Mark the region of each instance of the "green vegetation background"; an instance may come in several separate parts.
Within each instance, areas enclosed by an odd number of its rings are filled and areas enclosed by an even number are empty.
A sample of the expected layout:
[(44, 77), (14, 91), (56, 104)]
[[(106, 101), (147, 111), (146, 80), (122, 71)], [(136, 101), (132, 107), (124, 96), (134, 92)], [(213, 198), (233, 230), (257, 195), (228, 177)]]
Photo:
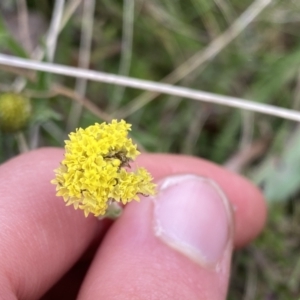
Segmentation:
[[(261, 187), (269, 204), (270, 216), (266, 230), (251, 246), (237, 252), (233, 260), (233, 272), (228, 300), (273, 299), (297, 299), (300, 295), (300, 206), (299, 202), (300, 180), (300, 127), (297, 123), (273, 117), (241, 111), (236, 109), (169, 96), (161, 95), (139, 108), (133, 104), (142, 91), (88, 81), (86, 97), (99, 108), (97, 112), (84, 108), (76, 125), (68, 122), (70, 112), (79, 100), (69, 92), (74, 90), (75, 79), (41, 73), (27, 72), (28, 81), (23, 92), (31, 98), (35, 110), (30, 123), (23, 133), (29, 147), (52, 146), (62, 146), (69, 127), (84, 127), (107, 118), (126, 117), (127, 121), (133, 124), (133, 137), (146, 151), (180, 153), (203, 157), (245, 175)], [(178, 82), (179, 86), (185, 86), (214, 93), (233, 96), (292, 109), (300, 110), (300, 1), (286, 0), (272, 2), (242, 33), (213, 59), (209, 60)], [(127, 52), (132, 56), (128, 75), (137, 78), (159, 81), (196, 53), (205, 50), (208, 45), (225, 31), (248, 8), (252, 1), (206, 0), (136, 0), (134, 9), (132, 49)], [(96, 2), (90, 65), (91, 69), (117, 74), (120, 72), (120, 62), (125, 50), (122, 46), (123, 20), (123, 1), (102, 0)], [(81, 11), (77, 10), (59, 35), (55, 63), (78, 66), (81, 22)], [(3, 17), (0, 23), (0, 51), (24, 57), (28, 56), (21, 42), (12, 36), (6, 25), (8, 19), (17, 13), (13, 1), (5, 0), (0, 5)], [(1, 134), (0, 160), (4, 161), (11, 156), (19, 154), (18, 141), (15, 136)], [(53, 1), (28, 0), (30, 12), (38, 12), (46, 24), (51, 20)], [(4, 69), (0, 66), (0, 87), (2, 92), (9, 89), (17, 76), (15, 69)], [(32, 43), (44, 44), (41, 37)], [(128, 113), (128, 108), (137, 110)]]

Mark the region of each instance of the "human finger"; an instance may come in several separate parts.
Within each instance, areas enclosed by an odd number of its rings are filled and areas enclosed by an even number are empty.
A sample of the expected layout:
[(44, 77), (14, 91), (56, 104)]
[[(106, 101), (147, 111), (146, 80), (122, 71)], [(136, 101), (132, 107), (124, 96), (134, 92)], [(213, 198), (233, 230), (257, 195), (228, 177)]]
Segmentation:
[[(125, 209), (125, 213), (113, 226), (108, 233), (94, 260), (82, 287), (79, 299), (93, 299), (97, 298), (114, 299), (121, 295), (123, 299), (225, 299), (230, 271), (230, 262), (234, 241), (234, 213), (237, 219), (240, 212), (244, 213), (242, 209), (232, 210), (232, 202), (240, 206), (243, 199), (248, 207), (254, 205), (252, 212), (262, 208), (264, 212), (259, 215), (260, 229), (264, 221), (265, 213), (265, 208), (262, 196), (255, 187), (240, 177), (223, 170), (212, 164), (185, 157), (153, 155), (144, 155), (139, 163), (149, 168), (156, 178), (171, 173), (182, 173), (184, 169), (194, 170), (193, 174), (169, 176), (161, 182), (158, 195), (152, 199), (145, 199), (140, 203), (132, 203)], [(240, 229), (244, 228), (258, 221), (254, 218), (249, 217), (244, 224), (240, 217)], [(247, 238), (241, 239), (244, 243), (258, 233), (259, 225), (252, 232), (248, 231)], [(214, 181), (194, 174), (200, 172), (205, 175), (210, 174)], [(226, 181), (231, 183), (224, 192), (220, 187), (224, 188)], [(239, 192), (240, 187), (246, 196)]]
[(234, 212), (235, 221), (234, 234), (234, 244), (235, 248), (240, 248), (255, 238), (261, 231), (266, 221), (267, 209), (263, 196), (259, 189), (248, 180), (241, 176), (231, 172), (213, 163), (203, 159), (182, 155), (158, 154), (144, 154), (139, 157), (137, 164), (142, 165), (150, 171), (156, 179), (168, 176), (174, 174), (189, 173), (213, 179), (220, 187), (229, 200)]
[(76, 211), (70, 207), (65, 207), (64, 201), (55, 196), (55, 187), (49, 183), (54, 176), (53, 169), (58, 166), (63, 157), (63, 149), (41, 149), (17, 157), (0, 166), (0, 241), (0, 275), (1, 297), (5, 299), (37, 299), (59, 279), (77, 260), (95, 237), (106, 231), (107, 222), (100, 222), (94, 217), (85, 218), (81, 211)]

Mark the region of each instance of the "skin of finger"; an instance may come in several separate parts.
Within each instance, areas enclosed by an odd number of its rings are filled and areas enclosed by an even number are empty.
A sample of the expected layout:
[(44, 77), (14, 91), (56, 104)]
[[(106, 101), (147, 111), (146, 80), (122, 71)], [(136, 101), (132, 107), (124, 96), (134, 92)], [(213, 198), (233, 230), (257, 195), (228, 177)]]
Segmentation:
[(55, 186), (49, 183), (54, 176), (53, 169), (58, 166), (63, 157), (63, 151), (59, 149), (42, 149), (25, 154), (15, 158), (0, 166), (0, 250), (0, 286), (2, 299), (11, 299), (11, 295), (15, 295), (17, 299), (37, 299), (59, 279), (77, 260), (95, 237), (105, 230), (105, 226), (94, 217), (85, 218), (82, 211), (76, 211), (71, 207), (65, 207), (63, 200), (55, 196)]
[(229, 241), (224, 254), (217, 265), (204, 267), (170, 248), (159, 239), (154, 236), (152, 223), (153, 203), (147, 198), (138, 203), (131, 203), (127, 206), (123, 215), (109, 230), (89, 270), (81, 289), (78, 300), (106, 299), (128, 299), (132, 300), (139, 299), (149, 300), (154, 299), (164, 300), (171, 299), (177, 300), (185, 299), (218, 300), (225, 299), (227, 290), (232, 249), (232, 245)]
[(213, 179), (220, 187), (231, 202), (235, 220), (235, 225), (234, 244), (235, 248), (239, 248), (245, 245), (255, 238), (260, 233), (266, 222), (267, 207), (262, 194), (258, 188), (249, 181), (237, 174), (231, 172), (211, 162), (198, 158), (182, 155), (158, 154), (149, 154), (145, 155), (141, 155), (137, 160), (136, 166), (142, 166), (148, 169), (157, 180), (172, 174), (190, 173)]
[[(126, 207), (124, 215), (111, 227), (91, 266), (83, 284), (79, 297), (80, 300), (86, 300), (99, 298), (104, 299), (159, 299), (201, 299), (206, 300), (225, 299), (227, 289), (230, 267), (230, 261), (233, 244), (229, 243), (220, 262), (214, 268), (205, 268), (169, 248), (153, 235), (152, 216), (153, 207), (148, 199), (143, 199), (142, 203), (131, 203)], [(240, 222), (238, 234), (246, 234), (246, 237), (239, 237), (235, 240), (241, 245), (252, 239), (261, 230), (265, 220), (266, 210), (261, 193), (252, 184), (238, 176), (230, 173), (213, 164), (189, 157), (164, 155), (148, 155), (141, 156), (137, 164), (145, 166), (157, 178), (176, 173), (192, 173), (212, 178), (217, 182), (231, 201), (237, 208), (235, 212), (235, 218)], [(160, 165), (159, 169), (153, 169), (154, 164)], [(251, 209), (251, 214), (246, 210)]]
[[(85, 239), (90, 236), (83, 230), (85, 238), (81, 239), (78, 231), (82, 226), (77, 226), (83, 222), (86, 230), (92, 235), (93, 230), (99, 231), (94, 219), (82, 219), (82, 212), (74, 212), (72, 208), (65, 208), (62, 201), (55, 202), (60, 208), (53, 207), (49, 210), (48, 204), (56, 200), (53, 188), (48, 182), (53, 176), (52, 169), (56, 167), (62, 158), (63, 152), (59, 149), (43, 149), (32, 153), (7, 163), (0, 170), (0, 176), (5, 177), (0, 186), (3, 194), (11, 195), (12, 201), (8, 201), (4, 198), (0, 201), (6, 204), (1, 210), (0, 215), (2, 225), (11, 220), (6, 226), (10, 231), (4, 229), (5, 236), (7, 240), (10, 233), (14, 233), (14, 229), (22, 229), (15, 240), (19, 240), (25, 245), (30, 244), (28, 253), (20, 253), (24, 247), (17, 245), (11, 256), (4, 243), (2, 243), (3, 252), (11, 259), (4, 263), (0, 276), (8, 278), (7, 284), (18, 294), (26, 294), (25, 290), (30, 290), (32, 295), (38, 294), (48, 286), (52, 284), (53, 280), (58, 279), (70, 263), (66, 260), (61, 261), (61, 257), (68, 257), (72, 260), (74, 252), (76, 257), (76, 247), (68, 250), (68, 245), (73, 244), (75, 235), (75, 241), (81, 240), (80, 246), (83, 246)], [(238, 213), (243, 212), (243, 205), (250, 207), (253, 214), (246, 214), (246, 225), (251, 223), (251, 215), (256, 215), (256, 224), (252, 231), (245, 228), (246, 238), (236, 239), (242, 243), (248, 238), (252, 238), (259, 230), (263, 223), (265, 210), (258, 191), (254, 189), (245, 181), (238, 176), (228, 176), (229, 173), (210, 163), (189, 157), (166, 155), (155, 155), (143, 154), (137, 164), (147, 166), (156, 178), (175, 173), (191, 172), (214, 178), (228, 195), (232, 194), (231, 188), (226, 189), (226, 184), (240, 187), (243, 191), (244, 204), (240, 198), (231, 198), (234, 204), (239, 208)], [(29, 220), (32, 214), (37, 213), (39, 220), (34, 222), (34, 230), (38, 225), (41, 229), (43, 237), (48, 232), (43, 227), (54, 226), (51, 235), (55, 235), (54, 231), (59, 232), (63, 226), (73, 234), (70, 235), (63, 230), (63, 241), (56, 237), (54, 243), (47, 237), (47, 243), (41, 245), (38, 235), (28, 239), (33, 234), (27, 218), (23, 223), (23, 217), (29, 213)], [(26, 258), (20, 261), (19, 257), (28, 255), (32, 261), (36, 254), (40, 256), (41, 249), (44, 255), (40, 258), (47, 258), (49, 263), (41, 265), (36, 272), (32, 272), (32, 267)], [(12, 262), (21, 264), (21, 268), (17, 265), (18, 272), (11, 274), (9, 266), (14, 267)], [(29, 283), (23, 277), (29, 268), (32, 276)], [(21, 203), (26, 206), (27, 201), (29, 204), (27, 208), (23, 207), (14, 199), (25, 198)], [(238, 227), (243, 228), (243, 218), (236, 218), (242, 222)], [(9, 217), (10, 211), (17, 209), (12, 214), (15, 218)], [(35, 198), (40, 198), (38, 203), (32, 202)], [(33, 180), (27, 180), (31, 178), (31, 174), (35, 174)], [(24, 191), (19, 187), (28, 186)], [(57, 255), (59, 263), (50, 263), (57, 260)], [(28, 230), (23, 231), (23, 224)], [(44, 274), (45, 270), (50, 274)], [(37, 187), (36, 181), (40, 183)], [(8, 179), (12, 176), (13, 180)]]

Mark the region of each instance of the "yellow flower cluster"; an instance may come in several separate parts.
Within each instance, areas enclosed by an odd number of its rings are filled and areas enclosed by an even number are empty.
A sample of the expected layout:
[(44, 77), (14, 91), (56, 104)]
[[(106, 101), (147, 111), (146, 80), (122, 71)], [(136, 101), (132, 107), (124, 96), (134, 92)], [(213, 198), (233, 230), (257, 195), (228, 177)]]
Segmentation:
[(16, 132), (20, 130), (25, 126), (29, 119), (31, 114), (31, 105), (30, 100), (26, 98), (21, 95), (12, 93), (5, 93), (0, 96), (0, 129), (4, 132)]
[(69, 135), (70, 140), (65, 141), (65, 157), (59, 168), (55, 170), (56, 178), (50, 182), (56, 184), (57, 196), (62, 196), (67, 205), (73, 204), (76, 210), (78, 208), (83, 209), (86, 217), (90, 212), (96, 216), (105, 215), (109, 205), (115, 201), (125, 204), (133, 200), (139, 201), (139, 195), (153, 195), (155, 192), (155, 185), (149, 172), (143, 168), (139, 168), (135, 171), (129, 172), (127, 168), (132, 161), (140, 154), (136, 146), (128, 136), (128, 131), (131, 130), (131, 125), (122, 120), (120, 122), (113, 120), (110, 124), (104, 123), (92, 125), (85, 129), (80, 128)]

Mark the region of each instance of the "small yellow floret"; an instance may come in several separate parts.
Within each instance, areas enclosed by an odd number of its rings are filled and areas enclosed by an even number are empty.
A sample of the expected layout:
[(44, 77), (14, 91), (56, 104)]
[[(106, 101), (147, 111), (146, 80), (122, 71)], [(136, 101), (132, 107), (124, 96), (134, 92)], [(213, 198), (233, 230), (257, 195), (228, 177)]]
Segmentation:
[(139, 195), (153, 195), (156, 187), (149, 172), (143, 168), (138, 168), (133, 172), (129, 172), (124, 168), (140, 154), (136, 146), (128, 136), (128, 131), (131, 130), (131, 125), (122, 120), (120, 122), (113, 120), (110, 124), (104, 123), (92, 125), (85, 129), (80, 128), (69, 135), (69, 140), (65, 141), (65, 157), (59, 168), (55, 170), (56, 178), (50, 182), (56, 184), (57, 196), (62, 196), (67, 205), (74, 205), (75, 209), (79, 208), (83, 210), (87, 217), (90, 212), (96, 216), (105, 215), (109, 204), (113, 201), (121, 202), (125, 204), (133, 200), (139, 201)]

